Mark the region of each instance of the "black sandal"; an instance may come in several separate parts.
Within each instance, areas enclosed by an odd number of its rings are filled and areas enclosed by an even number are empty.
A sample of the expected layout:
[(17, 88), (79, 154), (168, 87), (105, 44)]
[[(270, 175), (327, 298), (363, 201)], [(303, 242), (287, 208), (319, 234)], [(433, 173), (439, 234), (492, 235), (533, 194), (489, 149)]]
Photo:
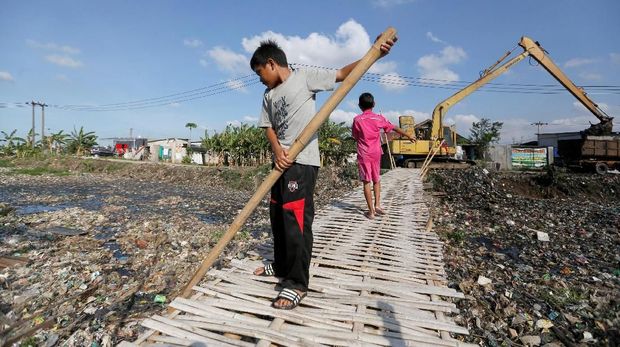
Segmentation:
[[(284, 288), (273, 301), (272, 306), (277, 309), (289, 310), (293, 309), (299, 305), (302, 299), (306, 297), (307, 293), (305, 292), (300, 294), (296, 291), (292, 289)], [(280, 299), (285, 299), (291, 303), (280, 306), (276, 306), (276, 302)]]

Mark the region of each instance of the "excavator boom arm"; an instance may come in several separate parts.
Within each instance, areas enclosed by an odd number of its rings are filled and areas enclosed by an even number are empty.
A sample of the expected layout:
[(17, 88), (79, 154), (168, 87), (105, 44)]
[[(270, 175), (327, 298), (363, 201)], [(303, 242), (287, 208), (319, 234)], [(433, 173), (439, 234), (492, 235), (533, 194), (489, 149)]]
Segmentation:
[(527, 52), (541, 65), (563, 86), (576, 98), (580, 101), (580, 103), (599, 119), (601, 126), (605, 127), (609, 127), (609, 132), (611, 132), (612, 120), (613, 118), (607, 115), (599, 108), (597, 104), (590, 99), (583, 90), (575, 85), (560, 69), (543, 50), (538, 43), (529, 38), (524, 36), (518, 44)]
[[(609, 134), (612, 130), (612, 122), (613, 118), (605, 114), (586, 94), (583, 90), (575, 85), (559, 68), (543, 50), (538, 43), (524, 36), (518, 44), (525, 50), (522, 53), (497, 68), (496, 66), (499, 62), (496, 63), (484, 72), (480, 78), (451, 96), (437, 105), (433, 111), (432, 118), (431, 140), (437, 140), (443, 138), (443, 117), (449, 108), (500, 75), (519, 62), (528, 56), (532, 56), (540, 64), (563, 86), (600, 120), (599, 124), (593, 125), (585, 132), (594, 135)], [(505, 55), (500, 61), (507, 57)]]
[(433, 140), (436, 140), (443, 137), (443, 117), (450, 107), (459, 102), (470, 94), (477, 90), (506, 71), (511, 67), (525, 58), (528, 54), (527, 52), (523, 52), (502, 65), (492, 70), (486, 70), (487, 73), (480, 77), (480, 78), (451, 96), (437, 105), (433, 111), (432, 118), (432, 127), (431, 136)]

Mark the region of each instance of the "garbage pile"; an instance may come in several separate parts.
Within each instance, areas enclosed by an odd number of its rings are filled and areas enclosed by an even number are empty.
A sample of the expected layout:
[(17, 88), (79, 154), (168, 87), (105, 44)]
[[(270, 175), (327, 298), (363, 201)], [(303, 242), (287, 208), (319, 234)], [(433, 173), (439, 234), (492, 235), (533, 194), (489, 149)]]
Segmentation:
[(551, 171), (540, 173), (490, 172), (480, 167), (464, 170), (434, 170), (428, 177), (439, 200), (433, 206), (434, 229), (445, 242), (445, 258), (450, 284), (464, 293), (467, 297), (457, 303), (460, 312), (455, 318), (456, 322), (468, 328), (470, 332), (465, 341), (491, 346), (525, 345), (532, 346), (620, 345), (620, 176), (614, 175), (604, 176)]
[[(167, 303), (176, 296), (252, 195), (257, 184), (261, 182), (268, 169), (171, 167), (163, 165), (134, 164), (118, 167), (116, 163), (105, 164), (101, 161), (85, 162), (74, 160), (63, 163), (54, 162), (54, 173), (65, 170), (63, 175), (25, 175), (18, 167), (0, 170), (0, 259), (7, 259), (0, 263), (0, 345), (17, 343), (23, 346), (53, 346), (61, 343), (67, 346), (112, 346), (124, 340), (134, 340), (143, 329), (139, 324), (142, 319), (157, 312), (163, 312)], [(233, 257), (243, 258), (248, 250), (270, 237), (268, 204), (266, 198), (229, 245), (215, 266), (221, 267)], [(320, 207), (350, 189), (352, 182), (337, 168), (322, 168), (317, 186), (316, 203)]]

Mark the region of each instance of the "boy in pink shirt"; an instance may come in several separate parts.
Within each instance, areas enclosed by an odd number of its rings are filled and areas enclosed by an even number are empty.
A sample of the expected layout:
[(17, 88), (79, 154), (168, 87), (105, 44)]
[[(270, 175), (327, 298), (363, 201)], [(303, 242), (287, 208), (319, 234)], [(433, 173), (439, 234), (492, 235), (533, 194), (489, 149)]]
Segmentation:
[[(360, 179), (363, 183), (364, 196), (368, 206), (369, 211), (364, 214), (369, 220), (374, 218), (375, 214), (382, 215), (385, 213), (381, 207), (380, 202), (380, 162), (382, 153), (380, 135), (380, 130), (383, 129), (385, 133), (395, 131), (400, 134), (415, 142), (415, 138), (409, 135), (399, 128), (391, 124), (384, 116), (373, 113), (372, 110), (375, 105), (373, 94), (368, 93), (362, 93), (359, 98), (359, 106), (363, 113), (354, 117), (352, 128), (352, 136), (357, 142), (357, 156)], [(373, 182), (374, 204), (373, 203), (370, 182)]]

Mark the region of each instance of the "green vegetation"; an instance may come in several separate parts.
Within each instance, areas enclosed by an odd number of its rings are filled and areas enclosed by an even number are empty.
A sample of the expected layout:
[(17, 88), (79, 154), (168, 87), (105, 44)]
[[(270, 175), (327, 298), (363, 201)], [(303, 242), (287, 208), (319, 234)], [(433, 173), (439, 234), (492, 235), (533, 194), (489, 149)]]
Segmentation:
[(500, 137), (500, 133), (503, 123), (501, 122), (491, 122), (489, 119), (483, 118), (478, 122), (472, 123), (472, 128), (470, 129), (471, 135), (471, 143), (477, 144), (477, 149), (479, 158), (486, 159), (488, 150), (491, 144), (499, 141)]
[(21, 174), (35, 176), (44, 175), (66, 176), (70, 174), (67, 170), (48, 168), (50, 167), (36, 167), (32, 168), (16, 168), (11, 171), (10, 174)]
[(251, 234), (249, 230), (245, 229), (243, 229), (237, 233), (236, 238), (242, 240), (248, 240), (251, 238)]
[(10, 132), (0, 131), (0, 156), (15, 156), (19, 158), (44, 158), (46, 153), (53, 153), (59, 155), (64, 153), (71, 154), (83, 155), (91, 148), (97, 144), (97, 137), (94, 132), (87, 132), (81, 127), (79, 131), (75, 129), (71, 134), (67, 134), (62, 130), (56, 133), (45, 136), (41, 139), (33, 142), (38, 134), (31, 129), (28, 134), (26, 139), (16, 136), (17, 129)]
[(12, 167), (16, 166), (14, 164), (11, 160), (5, 159), (0, 159), (0, 167)]
[(214, 243), (217, 243), (225, 233), (225, 230), (223, 229), (219, 229), (217, 230), (212, 232), (211, 239)]
[[(266, 164), (271, 162), (271, 149), (263, 129), (253, 125), (243, 124), (239, 126), (228, 125), (222, 133), (216, 133), (211, 136), (206, 132), (202, 139), (202, 145), (208, 153), (218, 158), (218, 164), (240, 166), (253, 166)], [(319, 128), (319, 146), (323, 165), (339, 165), (344, 163), (349, 155), (355, 152), (355, 143), (351, 136), (351, 129), (342, 123), (327, 121)]]
[(455, 243), (460, 244), (465, 240), (466, 233), (464, 231), (460, 230), (457, 230), (450, 232), (447, 234), (447, 238)]
[[(234, 166), (247, 166), (262, 167), (271, 163), (272, 152), (264, 130), (253, 125), (242, 124), (238, 126), (229, 125), (220, 133), (216, 133), (210, 136), (205, 130), (205, 137), (201, 138), (202, 146), (210, 155), (217, 158), (217, 165)], [(80, 156), (87, 154), (90, 149), (97, 145), (97, 135), (93, 132), (85, 131), (83, 126), (78, 129), (74, 128), (69, 135), (62, 130), (52, 133), (33, 143), (36, 138), (37, 134), (31, 130), (26, 139), (16, 136), (17, 129), (10, 132), (0, 131), (0, 156), (15, 157), (21, 159), (32, 158), (42, 160), (52, 157), (60, 157), (64, 154), (74, 154)], [(319, 128), (319, 146), (321, 154), (321, 164), (326, 165), (346, 165), (351, 154), (355, 153), (355, 143), (351, 136), (351, 130), (343, 122), (337, 123), (328, 120)], [(86, 172), (97, 172), (98, 168), (86, 162), (81, 169)], [(190, 163), (191, 148), (188, 148), (188, 156), (182, 159), (182, 163)], [(185, 126), (191, 131), (198, 126), (194, 123), (187, 123)], [(351, 177), (355, 178), (358, 174), (351, 172)]]
[(188, 141), (190, 143), (190, 147), (188, 147), (188, 150), (191, 149), (191, 137), (192, 129), (197, 128), (197, 124), (189, 122), (187, 123), (186, 123), (185, 127), (189, 129), (190, 133)]
[(96, 141), (97, 137), (94, 132), (85, 132), (82, 126), (78, 132), (75, 128), (71, 133), (70, 138), (67, 144), (67, 149), (70, 153), (74, 153), (79, 156), (83, 155), (85, 151), (89, 150), (91, 148), (96, 145), (98, 145)]
[(319, 128), (319, 147), (321, 155), (321, 161), (323, 165), (340, 165), (345, 163), (350, 154), (356, 153), (356, 145), (354, 140), (351, 136), (351, 129), (344, 124), (344, 122), (336, 123), (329, 120)]
[(545, 301), (557, 307), (563, 307), (567, 305), (574, 305), (580, 303), (588, 298), (588, 292), (583, 292), (575, 288), (545, 288), (541, 290), (540, 295)]

